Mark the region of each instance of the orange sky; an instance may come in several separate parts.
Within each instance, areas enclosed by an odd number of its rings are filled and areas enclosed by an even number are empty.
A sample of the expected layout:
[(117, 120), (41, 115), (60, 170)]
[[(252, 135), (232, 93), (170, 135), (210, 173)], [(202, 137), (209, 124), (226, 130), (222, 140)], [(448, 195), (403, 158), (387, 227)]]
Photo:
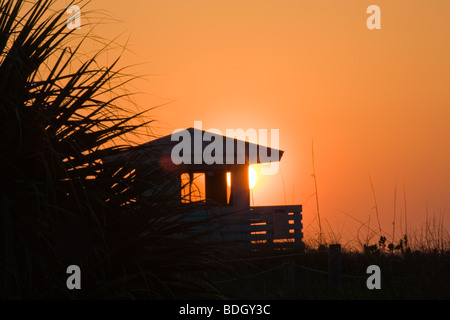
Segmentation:
[[(371, 226), (377, 229), (376, 218), (369, 174), (374, 185), (382, 228), (391, 236), (394, 206), (394, 190), (397, 183), (397, 236), (400, 236), (400, 215), (404, 218), (403, 186), (405, 186), (409, 231), (419, 228), (425, 220), (427, 203), (430, 217), (450, 208), (450, 58), (450, 18), (450, 2), (445, 0), (320, 0), (93, 0), (88, 8), (106, 10), (121, 22), (97, 27), (95, 34), (110, 38), (123, 32), (120, 42), (128, 41), (128, 48), (133, 52), (123, 54), (122, 65), (144, 63), (131, 70), (141, 74), (154, 74), (136, 83), (137, 89), (145, 93), (136, 98), (140, 106), (149, 107), (170, 102), (152, 113), (157, 132), (162, 135), (170, 134), (174, 129), (192, 127), (195, 120), (202, 120), (204, 129), (249, 128), (280, 129), (280, 148), (285, 151), (279, 175), (262, 177), (254, 189), (254, 200), (257, 205), (284, 204), (304, 204), (303, 219), (306, 233), (314, 232), (316, 216), (311, 158), (311, 143), (314, 138), (316, 168), (322, 224), (327, 227), (325, 218), (336, 233), (344, 237), (343, 241), (355, 238), (359, 224), (341, 211), (365, 222), (370, 216)], [(367, 30), (367, 7), (373, 3), (381, 7), (381, 30)], [(450, 223), (449, 218), (443, 220), (448, 229)]]

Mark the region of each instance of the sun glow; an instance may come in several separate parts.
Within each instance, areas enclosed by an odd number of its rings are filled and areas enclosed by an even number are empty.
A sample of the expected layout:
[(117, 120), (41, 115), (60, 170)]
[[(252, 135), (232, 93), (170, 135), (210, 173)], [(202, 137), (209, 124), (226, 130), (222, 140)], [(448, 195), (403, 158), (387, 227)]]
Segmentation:
[[(249, 167), (249, 188), (251, 189), (256, 185), (258, 178), (258, 176), (255, 168), (251, 165)], [(229, 172), (227, 172), (227, 183), (228, 187), (231, 187), (231, 173)]]
[(249, 188), (251, 189), (255, 186), (258, 179), (257, 173), (255, 169), (251, 164), (249, 167)]

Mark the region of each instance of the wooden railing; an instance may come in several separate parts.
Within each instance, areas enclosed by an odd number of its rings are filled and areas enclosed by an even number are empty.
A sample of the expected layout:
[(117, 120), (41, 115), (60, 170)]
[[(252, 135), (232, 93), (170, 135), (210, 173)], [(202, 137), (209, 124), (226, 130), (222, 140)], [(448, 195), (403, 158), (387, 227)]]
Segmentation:
[[(212, 231), (207, 238), (208, 241), (230, 241), (239, 243), (243, 245), (250, 245), (258, 243), (292, 242), (301, 245), (303, 236), (302, 229), (302, 205), (290, 205), (288, 206), (261, 206), (251, 207), (247, 210), (243, 211), (237, 211), (233, 208), (219, 209), (220, 213), (219, 218), (215, 218), (208, 222), (206, 227)], [(200, 211), (195, 214), (196, 220), (211, 214), (210, 210)], [(191, 219), (195, 219), (193, 215)]]
[(250, 241), (264, 241), (268, 242), (281, 241), (288, 241), (301, 242), (303, 237), (302, 228), (302, 205), (293, 205), (289, 206), (271, 206), (251, 207), (249, 212), (250, 220)]

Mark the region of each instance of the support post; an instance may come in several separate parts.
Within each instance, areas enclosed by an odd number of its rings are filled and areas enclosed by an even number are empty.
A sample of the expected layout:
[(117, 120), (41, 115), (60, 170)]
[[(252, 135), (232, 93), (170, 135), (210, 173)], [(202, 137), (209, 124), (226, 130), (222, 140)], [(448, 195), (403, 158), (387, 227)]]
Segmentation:
[(341, 289), (341, 244), (330, 244), (328, 251), (328, 265), (329, 285), (330, 289)]
[(294, 260), (292, 259), (286, 259), (284, 263), (285, 265), (285, 283), (289, 298), (290, 297), (292, 297), (295, 291), (295, 267)]

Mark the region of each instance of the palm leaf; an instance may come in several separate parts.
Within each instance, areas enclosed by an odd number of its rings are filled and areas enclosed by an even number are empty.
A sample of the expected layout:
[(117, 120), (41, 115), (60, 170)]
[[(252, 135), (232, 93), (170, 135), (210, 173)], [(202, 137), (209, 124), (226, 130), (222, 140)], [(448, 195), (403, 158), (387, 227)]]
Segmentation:
[[(1, 205), (0, 280), (1, 296), (8, 298), (160, 298), (219, 297), (219, 293), (206, 276), (210, 271), (226, 267), (221, 262), (220, 249), (197, 241), (198, 236), (192, 232), (201, 222), (187, 222), (184, 217), (196, 209), (195, 205), (180, 204), (180, 189), (174, 185), (172, 176), (159, 167), (159, 154), (154, 150), (127, 145), (129, 135), (149, 126), (151, 119), (144, 119), (146, 112), (131, 113), (120, 105), (124, 100), (128, 102), (129, 94), (117, 93), (123, 86), (137, 77), (116, 69), (118, 59), (106, 67), (99, 67), (97, 61), (102, 51), (85, 60), (73, 71), (74, 62), (79, 61), (84, 39), (80, 40), (71, 51), (64, 43), (71, 40), (73, 33), (65, 28), (64, 11), (54, 13), (50, 8), (56, 2), (51, 0), (36, 1), (27, 11), (23, 0), (0, 0), (0, 113), (1, 133), (0, 143)], [(83, 272), (83, 290), (76, 292), (67, 289), (65, 283), (67, 265), (78, 264)]]

